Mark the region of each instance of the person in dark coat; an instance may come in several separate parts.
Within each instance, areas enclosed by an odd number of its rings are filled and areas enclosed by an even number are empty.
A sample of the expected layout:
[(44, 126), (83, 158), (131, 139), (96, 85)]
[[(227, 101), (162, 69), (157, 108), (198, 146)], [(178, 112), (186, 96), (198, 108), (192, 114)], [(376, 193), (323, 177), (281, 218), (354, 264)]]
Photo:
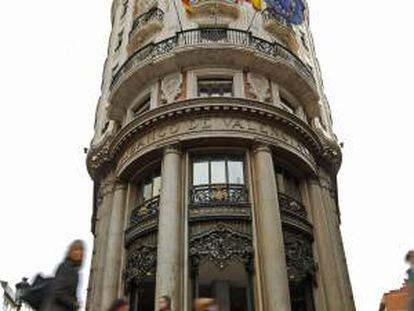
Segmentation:
[(43, 311), (75, 311), (79, 309), (80, 305), (77, 298), (77, 289), (79, 281), (79, 270), (82, 264), (84, 255), (84, 242), (80, 240), (76, 240), (70, 244), (64, 261), (61, 263), (56, 271), (54, 280), (53, 280), (49, 294), (42, 306), (40, 310)]

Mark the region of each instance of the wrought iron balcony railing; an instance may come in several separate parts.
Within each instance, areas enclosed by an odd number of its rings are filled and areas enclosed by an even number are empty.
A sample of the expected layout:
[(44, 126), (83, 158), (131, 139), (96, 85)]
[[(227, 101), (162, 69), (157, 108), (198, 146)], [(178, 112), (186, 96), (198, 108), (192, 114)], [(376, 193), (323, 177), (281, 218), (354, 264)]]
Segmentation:
[(161, 9), (157, 8), (153, 8), (148, 11), (144, 13), (137, 17), (136, 18), (133, 23), (132, 29), (130, 33), (130, 40), (134, 37), (136, 33), (140, 31), (142, 27), (152, 21), (157, 21), (162, 22), (164, 18), (164, 13)]
[(302, 218), (302, 219), (307, 220), (308, 215), (306, 210), (303, 204), (291, 197), (283, 193), (279, 193), (278, 195), (279, 199), (279, 205), (281, 213), (283, 214), (283, 213)]
[(234, 184), (211, 184), (207, 185), (193, 186), (190, 191), (190, 203), (194, 205), (227, 204), (239, 204), (248, 203), (248, 193), (246, 185)]
[(155, 197), (146, 201), (138, 206), (134, 209), (132, 211), (130, 217), (130, 226), (133, 226), (142, 222), (146, 220), (151, 219), (157, 217), (159, 208), (160, 199), (159, 195)]
[(253, 36), (250, 32), (236, 29), (220, 28), (197, 28), (199, 29), (186, 30), (178, 33), (174, 36), (156, 43), (151, 43), (139, 49), (131, 55), (114, 75), (111, 85), (112, 89), (124, 75), (141, 62), (150, 60), (159, 56), (166, 54), (179, 47), (192, 46), (197, 46), (217, 44), (225, 46), (242, 46), (253, 49), (258, 52), (270, 57), (277, 59), (281, 58), (288, 62), (293, 67), (304, 76), (311, 85), (315, 85), (315, 80), (313, 74), (305, 64), (292, 52), (279, 43), (266, 41), (266, 40)]

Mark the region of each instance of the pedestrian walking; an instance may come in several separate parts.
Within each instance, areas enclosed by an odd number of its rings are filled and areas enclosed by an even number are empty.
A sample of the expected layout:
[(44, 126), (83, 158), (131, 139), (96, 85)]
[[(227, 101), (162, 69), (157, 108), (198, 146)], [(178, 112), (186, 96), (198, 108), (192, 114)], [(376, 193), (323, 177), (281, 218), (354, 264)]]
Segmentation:
[(406, 258), (406, 261), (410, 266), (408, 270), (407, 271), (408, 280), (407, 281), (409, 292), (408, 304), (407, 309), (409, 311), (414, 311), (414, 250), (410, 250), (407, 254), (405, 260)]
[(168, 296), (162, 296), (159, 300), (158, 306), (158, 310), (161, 311), (171, 311), (171, 298)]
[(124, 299), (116, 299), (111, 305), (111, 306), (108, 311), (127, 311), (129, 310), (127, 301)]
[(43, 301), (40, 311), (74, 311), (80, 309), (80, 304), (77, 297), (77, 291), (79, 280), (79, 271), (83, 261), (85, 248), (84, 246), (84, 242), (80, 240), (76, 240), (70, 244), (64, 260), (58, 267), (56, 271), (54, 280), (52, 282), (51, 287), (44, 302)]
[(200, 298), (195, 300), (195, 307), (196, 311), (218, 311), (219, 309), (217, 304), (216, 304), (214, 299), (208, 298)]

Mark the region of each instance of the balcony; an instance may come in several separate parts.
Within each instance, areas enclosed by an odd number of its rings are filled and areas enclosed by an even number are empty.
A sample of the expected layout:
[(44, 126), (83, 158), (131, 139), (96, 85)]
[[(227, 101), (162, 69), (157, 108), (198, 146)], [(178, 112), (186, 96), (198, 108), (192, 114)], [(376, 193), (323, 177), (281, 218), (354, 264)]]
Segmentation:
[(128, 52), (132, 53), (141, 45), (156, 33), (161, 30), (163, 26), (164, 16), (164, 12), (158, 8), (152, 8), (147, 12), (139, 16), (134, 20), (133, 24), (132, 29), (129, 35), (129, 39)]
[(279, 201), (279, 206), (282, 218), (283, 224), (295, 227), (312, 235), (312, 226), (309, 221), (307, 212), (304, 205), (300, 202), (290, 196), (283, 193), (278, 193)]
[(212, 184), (208, 185), (194, 186), (190, 189), (190, 205), (189, 211), (191, 221), (202, 220), (211, 220), (213, 219), (222, 220), (226, 219), (251, 220), (251, 211), (248, 196), (247, 188), (245, 185), (235, 184)]
[(310, 69), (292, 52), (281, 44), (274, 42), (270, 42), (254, 36), (249, 32), (241, 30), (224, 28), (200, 28), (179, 32), (171, 37), (156, 43), (150, 43), (137, 50), (131, 55), (114, 75), (111, 85), (112, 95), (110, 101), (109, 116), (116, 120), (125, 108), (135, 98), (137, 88), (146, 85), (150, 80), (169, 73), (178, 67), (208, 66), (225, 65), (240, 68), (252, 67), (259, 73), (266, 75), (278, 82), (301, 101), (305, 105), (313, 106), (317, 110), (319, 97), (314, 76)]
[(298, 43), (296, 39), (296, 35), (294, 31), (284, 18), (276, 14), (269, 9), (265, 9), (262, 13), (263, 24), (263, 28), (271, 35), (276, 39), (280, 40), (285, 46), (296, 54), (299, 48)]
[(208, 185), (195, 186), (191, 189), (190, 198), (191, 204), (200, 205), (209, 204), (220, 204), (224, 203), (229, 204), (233, 204), (248, 203), (248, 196), (247, 189), (245, 185), (235, 184), (212, 184)]
[(146, 201), (142, 204), (137, 207), (131, 212), (130, 219), (130, 224), (131, 226), (136, 225), (149, 219), (156, 218), (158, 214), (159, 205), (160, 201), (160, 197), (158, 196)]

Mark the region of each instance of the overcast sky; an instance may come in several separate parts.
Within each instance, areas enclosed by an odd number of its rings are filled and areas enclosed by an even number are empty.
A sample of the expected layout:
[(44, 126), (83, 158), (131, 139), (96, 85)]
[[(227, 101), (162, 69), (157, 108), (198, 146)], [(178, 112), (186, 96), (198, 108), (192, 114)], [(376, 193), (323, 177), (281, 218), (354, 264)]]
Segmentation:
[[(87, 147), (93, 134), (94, 113), (100, 92), (101, 74), (106, 55), (110, 24), (110, 0), (75, 0), (67, 1), (45, 0), (0, 0), (0, 117), (0, 139), (2, 146), (0, 157), (0, 246), (0, 279), (15, 283), (23, 276), (31, 277), (37, 272), (51, 273), (62, 257), (68, 243), (75, 238), (85, 239), (91, 249), (90, 219), (92, 208), (92, 183), (86, 171), (83, 147)], [(365, 311), (377, 310), (383, 292), (399, 287), (403, 281), (405, 268), (403, 257), (407, 250), (414, 247), (413, 177), (414, 173), (414, 132), (412, 92), (414, 88), (414, 48), (412, 18), (414, 4), (412, 0), (387, 1), (383, 0), (309, 0), (311, 11), (311, 24), (323, 73), (326, 92), (331, 105), (336, 133), (345, 144), (343, 165), (339, 177), (339, 189), (343, 236), (358, 310)], [(84, 278), (86, 282), (88, 267), (84, 268)]]

